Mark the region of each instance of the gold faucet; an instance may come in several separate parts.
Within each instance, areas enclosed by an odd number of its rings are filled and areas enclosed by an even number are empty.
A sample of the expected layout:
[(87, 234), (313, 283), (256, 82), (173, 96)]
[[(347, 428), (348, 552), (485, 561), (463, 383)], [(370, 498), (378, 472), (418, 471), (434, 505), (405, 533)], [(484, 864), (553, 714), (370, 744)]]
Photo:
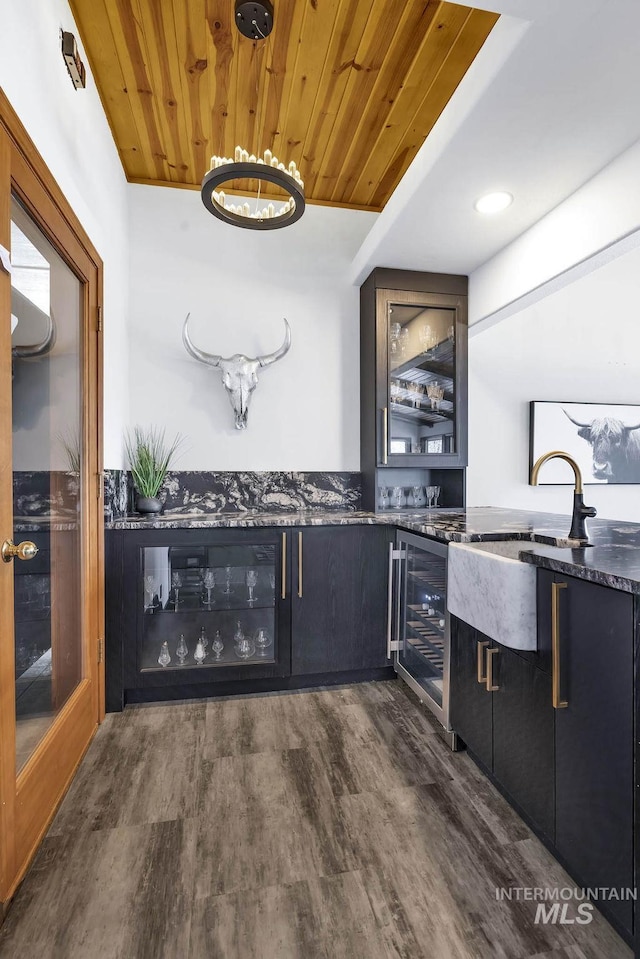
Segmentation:
[(571, 539), (579, 540), (584, 546), (589, 544), (586, 529), (586, 517), (593, 517), (597, 515), (595, 508), (586, 506), (583, 499), (583, 487), (581, 471), (576, 461), (568, 453), (561, 451), (551, 451), (539, 457), (532, 468), (530, 481), (533, 486), (538, 485), (538, 475), (541, 467), (548, 461), (554, 458), (559, 458), (565, 461), (572, 467), (575, 477), (574, 500), (571, 529), (569, 535)]

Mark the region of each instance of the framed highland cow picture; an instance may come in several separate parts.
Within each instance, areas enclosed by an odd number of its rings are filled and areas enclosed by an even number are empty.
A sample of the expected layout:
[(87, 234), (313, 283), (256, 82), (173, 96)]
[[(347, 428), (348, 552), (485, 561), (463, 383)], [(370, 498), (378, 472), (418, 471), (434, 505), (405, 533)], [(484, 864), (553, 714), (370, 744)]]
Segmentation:
[[(577, 461), (581, 470), (584, 484), (640, 484), (640, 405), (607, 404), (545, 401), (531, 401), (530, 406), (530, 455), (529, 472), (539, 456), (554, 449), (568, 453)], [(574, 479), (572, 471), (568, 464), (556, 459), (545, 464), (539, 475), (539, 485), (573, 485)]]

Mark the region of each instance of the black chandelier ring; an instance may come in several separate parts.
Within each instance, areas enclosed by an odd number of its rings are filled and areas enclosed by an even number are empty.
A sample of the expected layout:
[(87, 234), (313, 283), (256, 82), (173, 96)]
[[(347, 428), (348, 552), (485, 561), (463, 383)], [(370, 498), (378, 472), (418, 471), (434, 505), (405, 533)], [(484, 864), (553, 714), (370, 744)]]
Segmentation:
[[(237, 161), (223, 164), (209, 171), (202, 180), (201, 198), (208, 211), (221, 220), (232, 225), (255, 230), (272, 230), (291, 225), (302, 217), (305, 207), (304, 188), (285, 170), (262, 163)], [(223, 184), (239, 178), (254, 179), (276, 185), (289, 194), (289, 200), (284, 202), (283, 212), (275, 212), (270, 216), (265, 214), (266, 210), (257, 211), (253, 215), (233, 212), (218, 201), (214, 195)]]

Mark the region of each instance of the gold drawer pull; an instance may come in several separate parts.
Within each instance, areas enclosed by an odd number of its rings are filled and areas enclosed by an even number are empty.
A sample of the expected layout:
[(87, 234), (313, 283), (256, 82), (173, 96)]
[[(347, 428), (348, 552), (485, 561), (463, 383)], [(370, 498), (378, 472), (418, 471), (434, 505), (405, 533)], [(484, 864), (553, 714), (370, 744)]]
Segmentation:
[(499, 653), (499, 649), (495, 647), (487, 650), (487, 668), (486, 689), (490, 692), (496, 691), (500, 688), (498, 685), (493, 683), (493, 657)]
[(480, 684), (485, 684), (487, 679), (486, 673), (484, 673), (484, 649), (489, 646), (489, 641), (477, 641), (477, 682)]
[(561, 699), (561, 675), (560, 652), (560, 590), (568, 588), (566, 583), (552, 583), (552, 697), (553, 709), (568, 708), (568, 701)]

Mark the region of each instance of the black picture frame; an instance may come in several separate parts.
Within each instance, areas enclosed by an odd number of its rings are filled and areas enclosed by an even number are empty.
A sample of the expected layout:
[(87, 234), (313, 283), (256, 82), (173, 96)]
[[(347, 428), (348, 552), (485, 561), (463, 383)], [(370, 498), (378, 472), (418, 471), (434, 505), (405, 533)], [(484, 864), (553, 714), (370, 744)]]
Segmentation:
[[(534, 462), (544, 453), (555, 450), (569, 453), (580, 466), (584, 485), (640, 485), (640, 404), (546, 401), (530, 401), (529, 457), (529, 478)], [(574, 477), (570, 467), (559, 458), (545, 464), (539, 473), (539, 485), (573, 485)]]

